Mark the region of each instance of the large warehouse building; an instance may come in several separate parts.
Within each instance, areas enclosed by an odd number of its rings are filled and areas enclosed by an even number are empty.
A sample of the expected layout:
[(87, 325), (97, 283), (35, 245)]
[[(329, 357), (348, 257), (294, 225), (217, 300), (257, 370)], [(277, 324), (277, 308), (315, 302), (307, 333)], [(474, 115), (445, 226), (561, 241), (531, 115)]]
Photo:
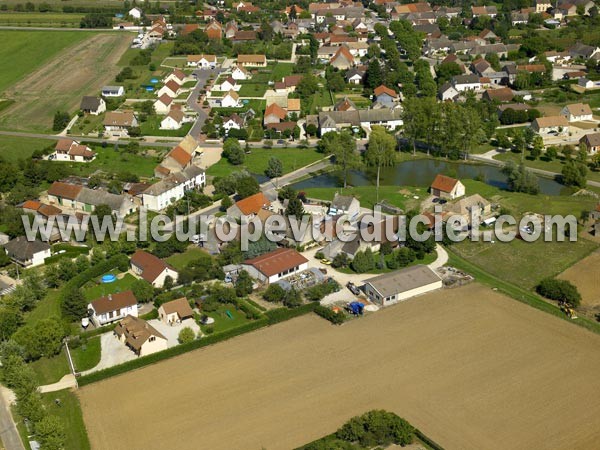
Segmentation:
[(441, 288), (443, 284), (441, 278), (431, 269), (427, 266), (423, 265), (418, 265), (404, 269), (384, 274), (378, 276), (367, 280), (365, 284), (365, 291), (370, 300), (375, 303), (383, 306), (387, 306), (414, 296), (419, 295)]

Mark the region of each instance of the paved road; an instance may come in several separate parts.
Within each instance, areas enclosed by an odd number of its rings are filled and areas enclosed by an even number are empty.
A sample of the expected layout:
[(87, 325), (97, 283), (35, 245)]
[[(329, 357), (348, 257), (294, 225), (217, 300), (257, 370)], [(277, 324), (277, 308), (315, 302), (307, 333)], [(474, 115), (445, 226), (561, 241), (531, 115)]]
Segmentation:
[(36, 27), (14, 26), (0, 26), (0, 30), (17, 30), (40, 31), (69, 31), (92, 32), (128, 32), (125, 30), (106, 29), (94, 28), (75, 28), (41, 27)]
[(4, 392), (5, 388), (0, 386), (0, 438), (6, 450), (24, 450), (24, 447), (22, 443), (11, 414), (10, 412), (9, 405)]
[(188, 97), (187, 102), (188, 107), (197, 112), (198, 116), (196, 121), (188, 133), (190, 135), (196, 138), (200, 135), (203, 126), (208, 116), (201, 106), (197, 103), (200, 96), (200, 92), (205, 86), (208, 80), (212, 76), (215, 80), (219, 74), (219, 69), (198, 69), (193, 72), (196, 76), (198, 81), (196, 85)]

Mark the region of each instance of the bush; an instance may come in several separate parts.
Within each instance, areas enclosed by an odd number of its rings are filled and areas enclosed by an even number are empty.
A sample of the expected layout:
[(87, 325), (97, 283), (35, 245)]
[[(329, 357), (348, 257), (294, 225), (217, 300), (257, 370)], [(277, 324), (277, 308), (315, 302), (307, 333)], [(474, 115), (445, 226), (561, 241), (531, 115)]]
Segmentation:
[(278, 284), (270, 284), (266, 291), (263, 293), (263, 297), (266, 301), (273, 302), (282, 302), (285, 297), (286, 291)]
[(577, 289), (577, 287), (568, 281), (549, 278), (546, 279), (542, 280), (536, 289), (539, 294), (549, 299), (567, 303), (574, 307), (579, 307), (581, 300), (581, 296)]
[(332, 309), (325, 307), (321, 305), (317, 305), (314, 310), (315, 313), (320, 316), (329, 321), (333, 324), (338, 325), (342, 324), (346, 318), (345, 314), (341, 311), (337, 313), (332, 310)]
[(180, 331), (178, 336), (178, 340), (180, 344), (185, 344), (191, 342), (195, 340), (195, 334), (193, 330), (189, 327), (185, 327)]
[(355, 417), (346, 422), (336, 433), (336, 437), (349, 442), (357, 442), (366, 447), (372, 447), (377, 445), (386, 446), (393, 444), (404, 446), (412, 443), (414, 439), (415, 429), (410, 423), (393, 413), (381, 410), (373, 410), (361, 416)]

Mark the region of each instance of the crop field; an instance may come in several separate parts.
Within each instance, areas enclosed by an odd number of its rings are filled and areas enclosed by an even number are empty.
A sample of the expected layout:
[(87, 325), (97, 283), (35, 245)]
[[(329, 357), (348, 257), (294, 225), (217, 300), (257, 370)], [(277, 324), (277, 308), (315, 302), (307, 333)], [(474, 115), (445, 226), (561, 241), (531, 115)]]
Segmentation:
[(4, 90), (49, 60), (63, 49), (80, 42), (91, 35), (85, 32), (67, 31), (56, 32), (52, 31), (10, 31), (0, 30), (0, 40), (2, 44), (0, 48), (0, 65), (2, 69), (0, 73), (0, 97)]
[(5, 26), (38, 27), (79, 28), (83, 14), (59, 13), (27, 13), (11, 12), (9, 13), (0, 13), (0, 25)]
[(593, 313), (600, 313), (600, 290), (598, 286), (600, 278), (600, 251), (596, 251), (590, 255), (560, 274), (558, 278), (567, 280), (576, 285), (582, 296), (582, 300), (581, 307), (577, 310)]
[[(77, 32), (53, 31), (43, 33), (38, 39), (54, 39), (56, 35), (68, 34), (73, 36), (56, 49), (53, 59), (46, 58), (44, 65), (34, 64), (39, 53), (30, 54), (27, 61), (20, 57), (22, 67), (16, 76), (11, 77), (12, 85), (3, 92), (5, 97), (15, 100), (14, 104), (0, 113), (0, 127), (4, 129), (46, 132), (51, 129), (55, 111), (61, 110), (73, 113), (77, 110), (83, 95), (97, 95), (102, 86), (114, 81), (114, 77), (119, 70), (116, 64), (130, 43), (130, 35), (115, 33), (98, 33), (90, 34)], [(0, 49), (0, 62), (4, 65), (15, 66), (14, 55), (20, 54), (17, 46), (12, 53), (6, 54)], [(19, 31), (24, 37), (38, 32), (24, 32)], [(31, 72), (32, 65), (37, 68)]]
[(580, 449), (596, 447), (600, 434), (600, 404), (597, 400), (597, 374), (600, 369), (599, 336), (510, 299), (474, 283), (466, 287), (429, 294), (337, 327), (311, 314), (85, 387), (78, 392), (93, 449), (165, 448), (194, 449), (200, 446), (213, 449), (249, 448), (292, 449), (329, 433), (349, 418), (375, 408), (388, 409), (405, 418), (447, 449)]

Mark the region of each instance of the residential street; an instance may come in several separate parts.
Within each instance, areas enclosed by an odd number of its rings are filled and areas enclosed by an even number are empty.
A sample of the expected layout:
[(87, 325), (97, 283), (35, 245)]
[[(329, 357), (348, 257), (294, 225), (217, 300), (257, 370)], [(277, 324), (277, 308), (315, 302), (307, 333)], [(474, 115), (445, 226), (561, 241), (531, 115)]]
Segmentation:
[(198, 98), (200, 97), (200, 91), (203, 90), (208, 80), (212, 76), (215, 80), (219, 74), (219, 69), (198, 69), (193, 72), (197, 77), (198, 82), (190, 94), (187, 100), (187, 106), (191, 109), (197, 112), (198, 116), (196, 121), (190, 130), (188, 134), (197, 139), (200, 134), (203, 126), (208, 116), (202, 107), (198, 102)]
[(0, 438), (6, 450), (24, 450), (24, 448), (14, 422), (13, 421), (9, 408), (8, 400), (6, 395), (8, 390), (4, 386), (0, 386)]

